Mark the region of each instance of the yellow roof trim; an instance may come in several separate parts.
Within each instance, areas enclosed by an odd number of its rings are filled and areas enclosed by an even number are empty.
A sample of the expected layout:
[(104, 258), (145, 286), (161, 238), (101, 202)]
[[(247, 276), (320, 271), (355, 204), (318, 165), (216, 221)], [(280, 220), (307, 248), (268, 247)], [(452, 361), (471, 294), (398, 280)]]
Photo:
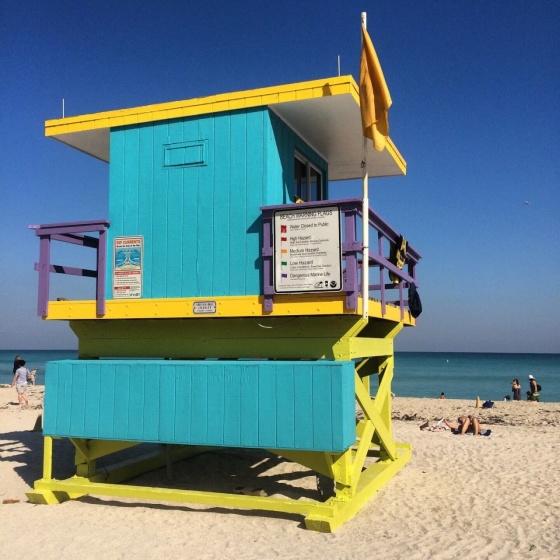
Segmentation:
[(297, 100), (313, 99), (336, 95), (351, 94), (359, 105), (358, 86), (351, 75), (311, 81), (215, 95), (180, 101), (168, 102), (126, 109), (48, 120), (45, 124), (45, 135), (49, 136), (136, 124), (240, 109), (257, 107)]
[[(347, 75), (310, 81), (196, 98), (188, 100), (171, 102), (45, 121), (45, 134), (105, 162), (110, 162), (110, 131), (116, 127), (164, 121), (228, 111), (264, 107), (272, 111), (317, 152), (329, 164), (329, 181), (361, 178), (363, 174), (361, 163), (363, 156), (363, 138), (361, 126), (359, 88), (351, 75)], [(375, 151), (371, 143), (367, 143), (367, 170), (370, 178), (406, 175), (406, 162), (389, 138), (382, 153)]]
[(394, 161), (401, 170), (403, 175), (407, 175), (406, 174), (407, 165), (405, 160), (391, 139), (388, 136), (386, 143), (385, 148), (391, 155)]

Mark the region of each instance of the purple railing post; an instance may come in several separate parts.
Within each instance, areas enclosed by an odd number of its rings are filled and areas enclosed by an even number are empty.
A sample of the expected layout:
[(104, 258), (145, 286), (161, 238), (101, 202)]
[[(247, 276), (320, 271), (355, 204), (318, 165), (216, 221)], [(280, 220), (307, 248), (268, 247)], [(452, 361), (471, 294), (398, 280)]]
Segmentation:
[(97, 249), (97, 267), (96, 290), (96, 315), (104, 315), (106, 310), (106, 251), (107, 241), (106, 230), (99, 230), (99, 237)]
[(408, 273), (411, 278), (416, 282), (416, 263), (414, 262), (409, 262), (408, 267)]
[(403, 290), (403, 282), (401, 281), (398, 288), (399, 290), (399, 295), (400, 315), (401, 321), (404, 320), (404, 311)]
[[(351, 252), (346, 255), (346, 264), (343, 289), (347, 292), (346, 301), (346, 305), (348, 309), (356, 309), (359, 289), (358, 283), (357, 258), (355, 252)], [(348, 210), (344, 214), (345, 241), (348, 247), (356, 242), (356, 212)]]
[(264, 311), (269, 312), (273, 312), (273, 295), (274, 291), (273, 286), (273, 273), (272, 269), (273, 263), (273, 257), (272, 252), (273, 248), (272, 243), (272, 214), (263, 217), (263, 248), (262, 252), (263, 264)]
[(37, 311), (38, 315), (44, 317), (48, 315), (49, 283), (50, 261), (50, 235), (41, 235), (40, 238), (39, 273), (38, 286), (38, 307)]
[[(379, 268), (380, 288), (381, 296), (381, 300), (382, 316), (385, 316), (386, 312), (386, 307), (385, 284), (385, 272), (384, 274), (385, 269), (382, 265)], [(382, 234), (378, 230), (378, 252), (380, 256), (383, 256), (383, 238)]]
[[(96, 315), (104, 315), (106, 306), (106, 262), (107, 242), (106, 231), (109, 226), (110, 222), (106, 220), (98, 220), (69, 223), (63, 223), (29, 226), (40, 239), (40, 251), (39, 262), (35, 264), (35, 269), (39, 271), (38, 288), (38, 316), (48, 317), (49, 305), (49, 285), (50, 273), (69, 274), (96, 278)], [(91, 270), (51, 264), (50, 245), (52, 241), (59, 241), (97, 249), (97, 270)], [(83, 232), (99, 232), (99, 238), (87, 236)]]

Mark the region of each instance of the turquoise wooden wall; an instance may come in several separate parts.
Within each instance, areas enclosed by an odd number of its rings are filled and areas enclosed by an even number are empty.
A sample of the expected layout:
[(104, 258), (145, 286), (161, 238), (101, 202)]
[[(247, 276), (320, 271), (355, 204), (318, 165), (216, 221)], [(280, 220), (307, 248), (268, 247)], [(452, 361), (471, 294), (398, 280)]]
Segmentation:
[(221, 446), (328, 451), (343, 451), (355, 442), (354, 366), (352, 362), (250, 361), (89, 360), (49, 361), (47, 365), (43, 435), (66, 437)]
[(112, 297), (113, 241), (116, 236), (142, 235), (144, 239), (143, 298), (163, 298), (261, 294), (261, 206), (293, 202), (294, 150), (298, 150), (324, 171), (326, 182), (327, 164), (273, 113), (261, 108), (124, 127), (111, 130), (110, 145), (109, 239), (107, 261), (107, 293)]

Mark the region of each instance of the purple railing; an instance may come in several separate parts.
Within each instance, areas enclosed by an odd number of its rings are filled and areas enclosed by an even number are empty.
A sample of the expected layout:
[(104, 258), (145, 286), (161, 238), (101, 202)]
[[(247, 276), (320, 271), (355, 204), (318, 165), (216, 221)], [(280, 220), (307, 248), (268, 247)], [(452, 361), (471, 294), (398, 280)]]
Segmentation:
[[(29, 226), (40, 239), (40, 257), (34, 268), (39, 271), (38, 296), (38, 316), (48, 316), (49, 289), (49, 278), (51, 273), (67, 274), (96, 278), (96, 312), (99, 317), (105, 314), (106, 298), (106, 233), (110, 223), (107, 219), (79, 222)], [(342, 216), (342, 233), (343, 285), (342, 290), (346, 297), (346, 307), (353, 310), (357, 309), (359, 296), (363, 293), (361, 282), (362, 278), (363, 244), (357, 232), (361, 234), (362, 200), (356, 198), (287, 205), (262, 207), (263, 233), (263, 279), (264, 311), (272, 311), (275, 292), (273, 282), (273, 215), (275, 211), (308, 207), (338, 206)], [(389, 261), (390, 248), (399, 240), (399, 234), (376, 213), (369, 208), (368, 222), (370, 229), (370, 242), (369, 255), (370, 279), (374, 277), (376, 268), (378, 281), (369, 284), (367, 292), (368, 297), (377, 295), (382, 307), (382, 315), (386, 314), (386, 305), (390, 303), (400, 307), (402, 320), (408, 303), (403, 291), (412, 283), (416, 284), (416, 267), (421, 257), (409, 244), (405, 264), (402, 270)], [(91, 270), (50, 264), (50, 241), (59, 241), (94, 248), (97, 253), (97, 270)], [(388, 281), (389, 272), (394, 274), (399, 283)], [(387, 299), (396, 289), (399, 293), (397, 298)], [(83, 234), (97, 232), (98, 238)]]
[[(38, 316), (48, 316), (49, 289), (50, 273), (68, 274), (96, 278), (96, 315), (104, 315), (106, 298), (105, 288), (106, 270), (105, 262), (106, 258), (106, 232), (109, 226), (109, 221), (103, 220), (63, 223), (33, 226), (29, 226), (40, 239), (40, 250), (39, 263), (34, 264), (39, 273), (38, 292)], [(59, 241), (94, 248), (97, 253), (97, 270), (91, 270), (51, 264), (50, 259), (51, 241)], [(98, 237), (88, 236), (84, 233), (98, 232)]]
[[(331, 200), (298, 204), (262, 207), (263, 231), (263, 275), (265, 303), (265, 311), (272, 311), (275, 292), (273, 282), (273, 215), (275, 211), (308, 207), (336, 206), (340, 208), (342, 220), (341, 224), (343, 271), (343, 285), (342, 290), (346, 295), (346, 308), (357, 309), (358, 297), (363, 293), (361, 284), (362, 276), (361, 271), (363, 256), (363, 244), (357, 232), (361, 232), (362, 199), (355, 199)], [(402, 270), (389, 261), (390, 248), (398, 241), (400, 235), (370, 208), (368, 218), (370, 230), (369, 255), (370, 283), (377, 269), (377, 282), (369, 284), (367, 292), (368, 298), (374, 291), (374, 298), (377, 294), (382, 307), (382, 315), (385, 315), (387, 303), (398, 305), (401, 311), (401, 321), (404, 317), (404, 311), (409, 299), (404, 297), (404, 290), (412, 283), (416, 284), (416, 266), (422, 256), (408, 244), (406, 262)], [(399, 279), (398, 283), (388, 281), (388, 272), (392, 273)], [(394, 290), (398, 290), (398, 298), (386, 299)]]

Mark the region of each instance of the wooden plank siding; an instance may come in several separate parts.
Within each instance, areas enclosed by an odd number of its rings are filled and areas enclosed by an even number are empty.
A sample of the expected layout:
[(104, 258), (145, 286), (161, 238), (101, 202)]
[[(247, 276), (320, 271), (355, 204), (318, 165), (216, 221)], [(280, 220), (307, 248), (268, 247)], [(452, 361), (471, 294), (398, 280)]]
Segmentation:
[(344, 452), (355, 440), (354, 366), (352, 361), (331, 362), (270, 361), (72, 360), (47, 363), (43, 433), (50, 436), (162, 443)]
[[(111, 129), (111, 150), (108, 248), (107, 261), (107, 293), (112, 295), (113, 244), (115, 237), (141, 235), (144, 239), (143, 284), (142, 298), (167, 298), (262, 294), (262, 267), (260, 257), (262, 243), (261, 206), (293, 202), (294, 151), (298, 151), (307, 157), (327, 175), (327, 163), (275, 115), (264, 108), (258, 108)], [(205, 142), (204, 163), (165, 166), (165, 148), (194, 141)]]

